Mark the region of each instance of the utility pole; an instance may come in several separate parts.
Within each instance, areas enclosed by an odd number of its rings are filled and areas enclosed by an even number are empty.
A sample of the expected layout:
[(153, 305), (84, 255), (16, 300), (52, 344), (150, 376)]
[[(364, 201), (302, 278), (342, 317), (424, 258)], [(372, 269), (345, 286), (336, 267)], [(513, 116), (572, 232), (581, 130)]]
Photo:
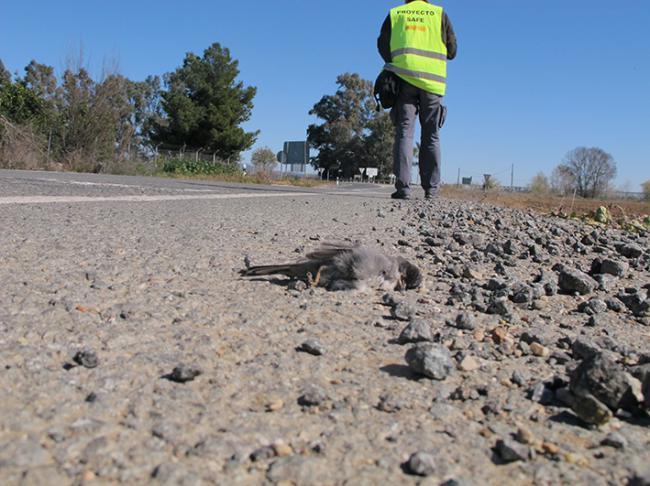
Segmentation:
[(462, 169), (458, 168), (457, 186), (458, 187), (460, 187), (461, 174), (461, 170)]
[(514, 192), (514, 164), (512, 164), (511, 169), (511, 192)]

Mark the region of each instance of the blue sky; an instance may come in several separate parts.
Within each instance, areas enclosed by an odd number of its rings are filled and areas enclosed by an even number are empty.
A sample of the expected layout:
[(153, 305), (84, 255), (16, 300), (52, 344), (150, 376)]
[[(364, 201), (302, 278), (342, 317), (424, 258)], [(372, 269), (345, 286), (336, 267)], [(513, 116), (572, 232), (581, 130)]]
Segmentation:
[[(459, 56), (449, 67), (448, 96), (449, 118), (443, 133), (443, 180), (455, 181), (459, 167), (463, 175), (497, 174), (508, 184), (511, 164), (515, 165), (515, 184), (524, 185), (540, 170), (549, 174), (569, 150), (579, 146), (598, 146), (613, 154), (618, 164), (617, 185), (638, 192), (640, 183), (650, 178), (650, 2), (643, 0), (606, 1), (600, 0), (492, 0), (441, 0), (451, 19), (459, 40)], [(135, 80), (176, 69), (187, 51), (199, 54), (214, 41), (222, 43), (240, 62), (241, 80), (258, 88), (253, 118), (245, 127), (262, 130), (257, 145), (281, 150), (282, 141), (304, 139), (307, 125), (314, 121), (307, 113), (323, 94), (334, 92), (336, 75), (354, 71), (373, 81), (383, 65), (376, 51), (376, 37), (387, 11), (400, 2), (383, 0), (357, 0), (320, 2), (304, 0), (251, 0), (247, 2), (146, 0), (130, 1), (118, 0), (14, 1), (0, 0), (0, 57), (10, 71), (21, 71), (32, 59), (54, 66), (59, 73), (66, 67), (66, 59), (83, 49), (90, 69), (97, 76), (105, 62), (117, 61), (121, 73)]]

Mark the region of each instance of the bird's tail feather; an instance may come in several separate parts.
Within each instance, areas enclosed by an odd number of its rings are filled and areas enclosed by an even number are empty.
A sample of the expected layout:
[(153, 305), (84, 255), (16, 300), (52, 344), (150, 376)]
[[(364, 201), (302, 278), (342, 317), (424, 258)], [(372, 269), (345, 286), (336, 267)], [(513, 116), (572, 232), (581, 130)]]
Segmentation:
[(292, 274), (294, 269), (292, 264), (285, 264), (283, 265), (277, 265), (255, 266), (242, 270), (241, 273), (244, 276), (261, 276), (277, 274), (290, 275)]

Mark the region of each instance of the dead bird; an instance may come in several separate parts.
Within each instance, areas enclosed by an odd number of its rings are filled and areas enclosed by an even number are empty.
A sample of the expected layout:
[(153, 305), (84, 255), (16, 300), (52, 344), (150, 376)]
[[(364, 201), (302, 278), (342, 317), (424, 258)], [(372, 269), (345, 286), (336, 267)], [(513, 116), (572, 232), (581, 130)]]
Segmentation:
[(241, 275), (249, 277), (280, 274), (295, 279), (305, 280), (312, 287), (320, 286), (332, 290), (363, 290), (371, 288), (386, 290), (398, 290), (417, 289), (422, 283), (422, 275), (417, 267), (401, 256), (389, 256), (374, 248), (358, 244), (353, 245), (328, 243), (313, 252), (307, 254), (305, 259), (296, 262), (277, 265), (252, 266), (241, 271)]

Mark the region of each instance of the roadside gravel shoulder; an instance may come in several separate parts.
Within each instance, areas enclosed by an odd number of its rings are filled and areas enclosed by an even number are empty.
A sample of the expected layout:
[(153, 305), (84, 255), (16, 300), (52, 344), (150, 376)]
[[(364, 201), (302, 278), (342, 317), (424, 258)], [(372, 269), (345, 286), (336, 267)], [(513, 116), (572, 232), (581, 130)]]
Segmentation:
[[(163, 202), (3, 207), (2, 254), (0, 300), (0, 478), (4, 484), (74, 483), (91, 480), (132, 484), (154, 481), (166, 484), (363, 484), (368, 483), (441, 484), (451, 479), (467, 484), (553, 484), (569, 483), (624, 484), (650, 462), (647, 409), (643, 393), (650, 395), (650, 382), (639, 367), (650, 358), (647, 295), (650, 278), (648, 238), (518, 211), (447, 200), (402, 202), (351, 196), (318, 196), (302, 199)], [(257, 265), (297, 259), (323, 241), (359, 240), (415, 261), (426, 273), (423, 289), (386, 298), (381, 292), (328, 292), (321, 289), (296, 291), (281, 280), (240, 278), (246, 255)], [(411, 319), (431, 326), (423, 335), (448, 352), (456, 369), (442, 380), (431, 380), (410, 367), (404, 356), (413, 345), (398, 338)], [(622, 374), (606, 378), (618, 384), (636, 372), (641, 402), (620, 401), (613, 411), (607, 405), (620, 387), (593, 390), (588, 379), (572, 383), (572, 372), (590, 352), (611, 358)], [(570, 405), (586, 388), (610, 412), (606, 424), (592, 425)], [(598, 273), (592, 265), (597, 258), (621, 262), (622, 276)], [(587, 276), (575, 289), (562, 288), (560, 274), (577, 271)], [(321, 355), (300, 351), (308, 340), (318, 341)], [(623, 243), (642, 249), (624, 256), (616, 245)]]

